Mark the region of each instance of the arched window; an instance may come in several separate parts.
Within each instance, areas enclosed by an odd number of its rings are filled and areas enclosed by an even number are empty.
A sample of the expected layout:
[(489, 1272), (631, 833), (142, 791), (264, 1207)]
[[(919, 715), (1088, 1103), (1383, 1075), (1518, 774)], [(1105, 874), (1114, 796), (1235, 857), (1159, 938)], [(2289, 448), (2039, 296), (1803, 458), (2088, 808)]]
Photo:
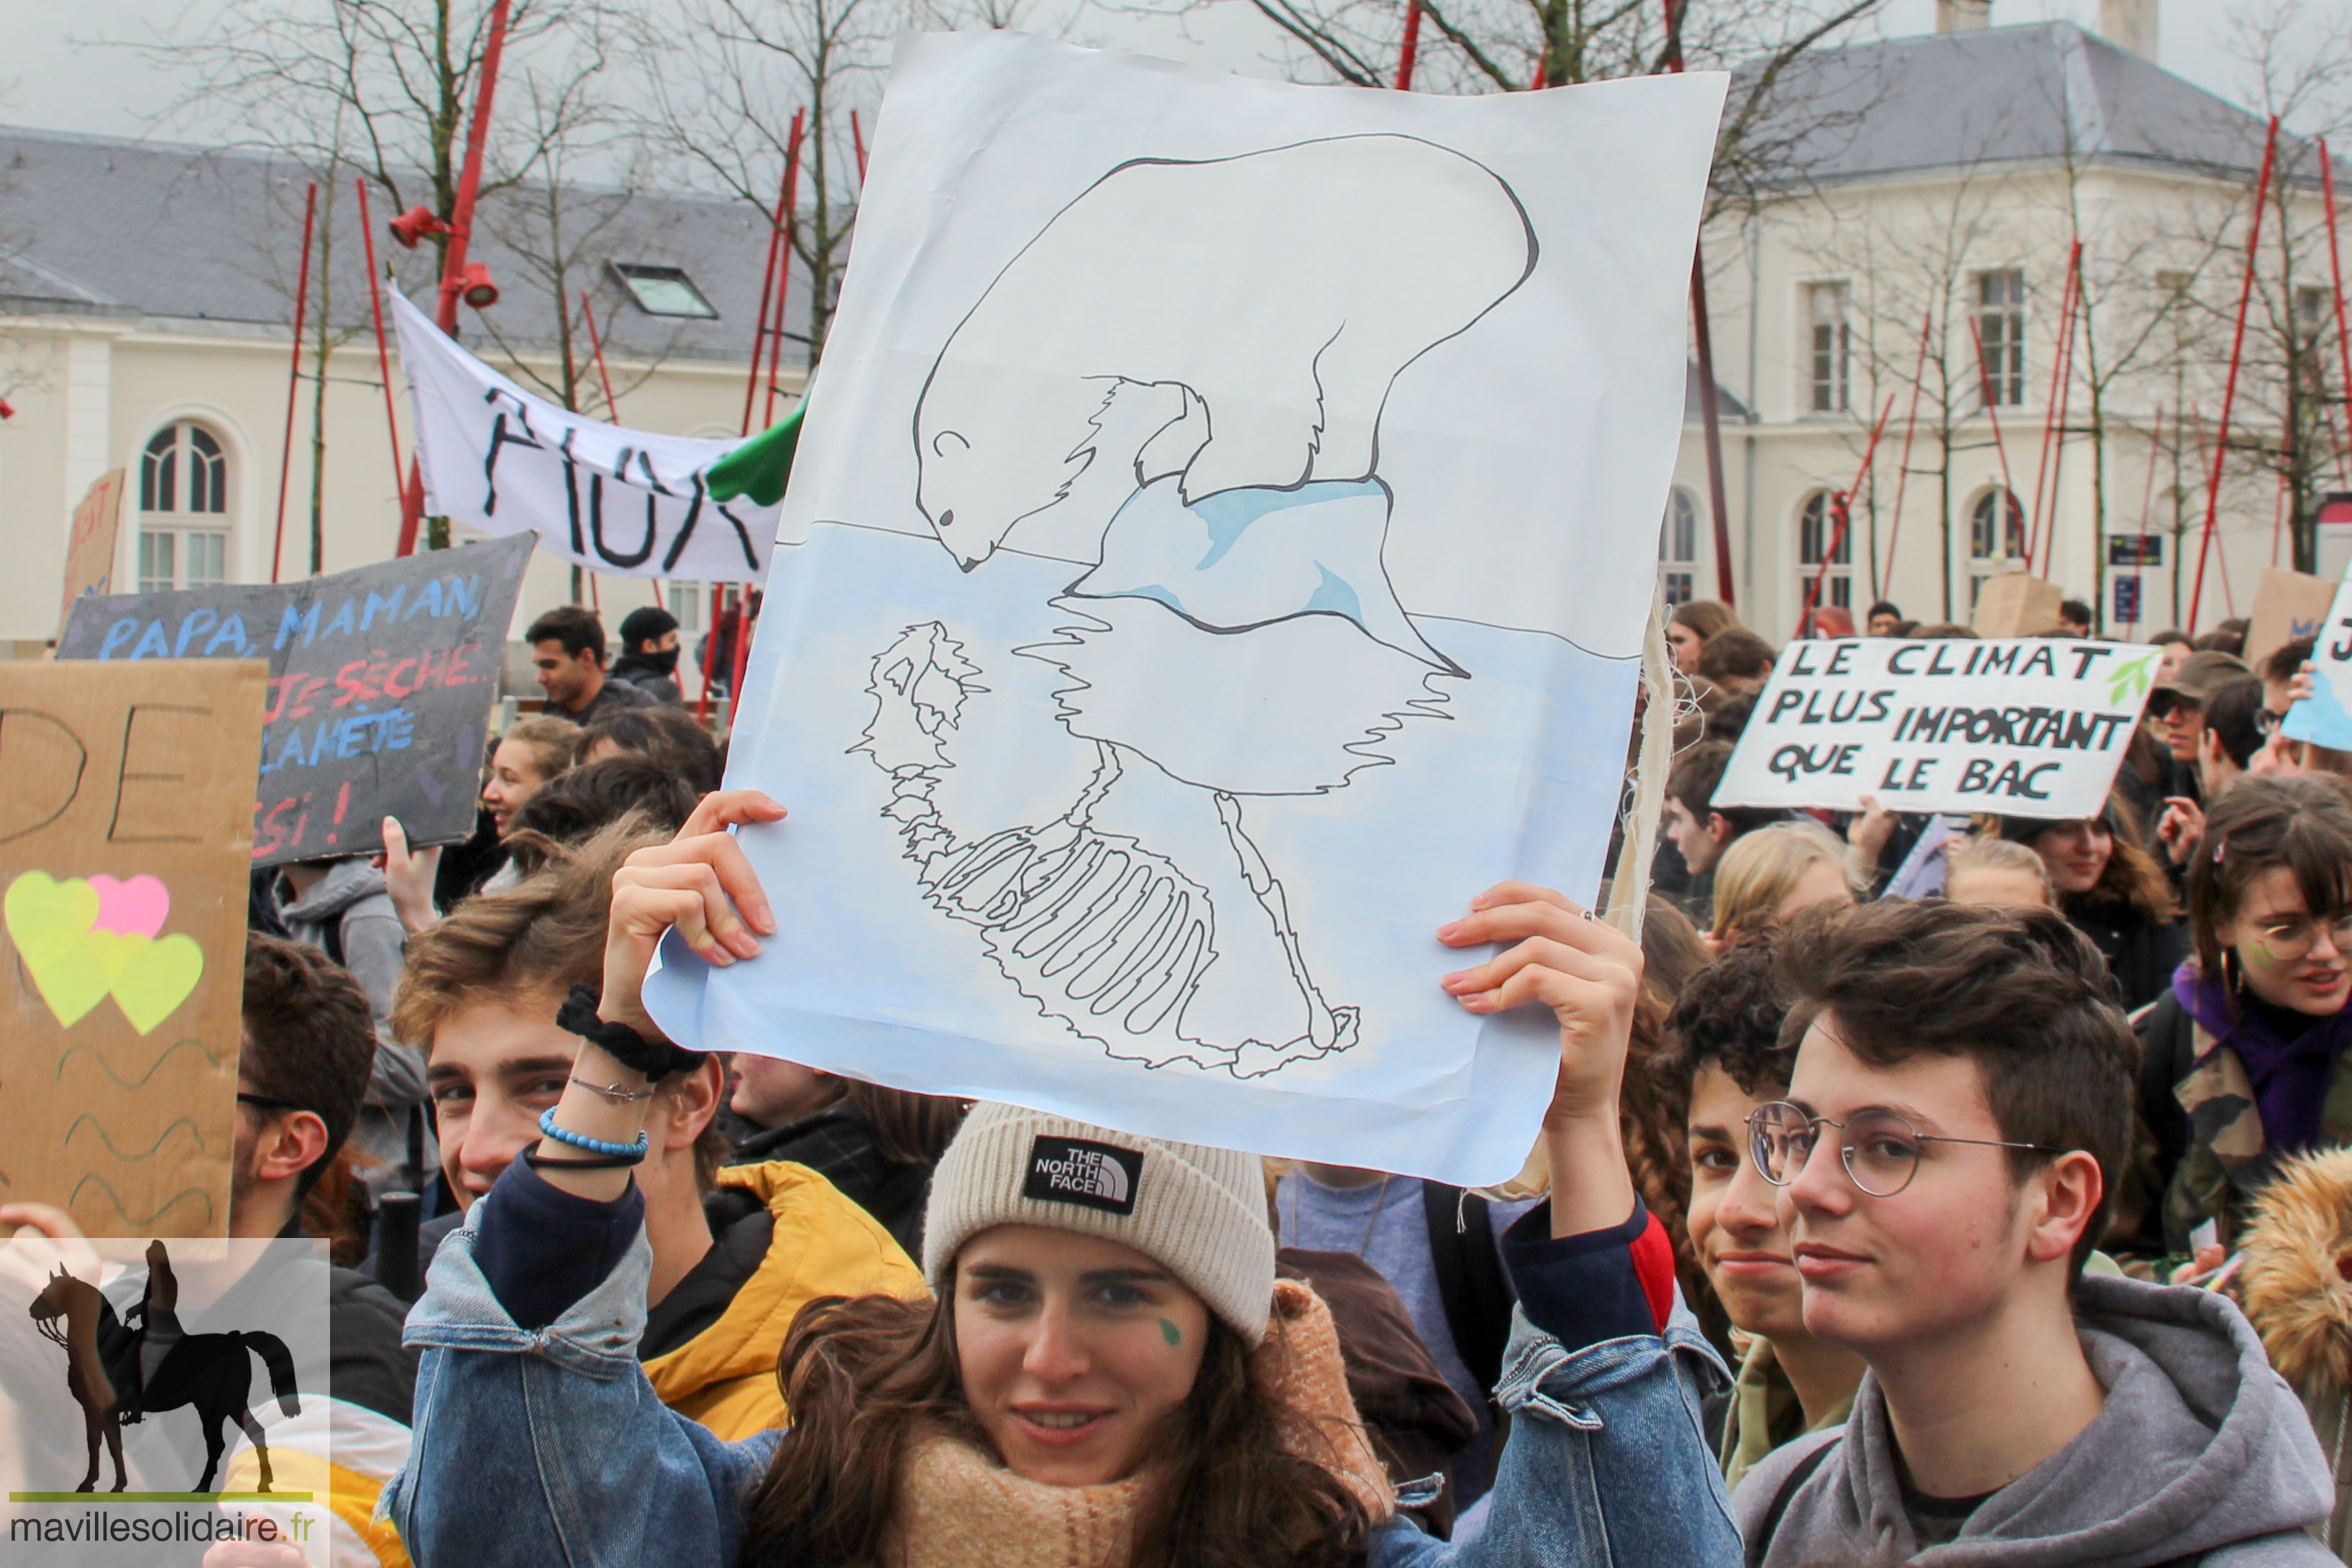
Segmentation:
[(1819, 603), (1851, 609), (1853, 539), (1850, 521), (1841, 538), (1832, 494), (1822, 489), (1811, 495), (1804, 504), (1800, 519), (1800, 568), (1797, 605), (1804, 606), (1821, 576), (1825, 558), (1829, 566)]
[(1973, 560), (1998, 564), (2026, 553), (2025, 520), (2022, 509), (2013, 494), (2000, 487), (1981, 495), (1971, 508), (1970, 549)]
[(1689, 491), (1677, 486), (1671, 490), (1662, 528), (1660, 553), (1662, 581), (1665, 601), (1670, 607), (1690, 601), (1695, 596), (1695, 569), (1697, 558), (1698, 507)]
[(2023, 510), (2013, 493), (1998, 486), (1981, 495), (1970, 507), (1970, 535), (1971, 605), (1988, 577), (2025, 566), (2026, 531)]
[(199, 425), (183, 421), (163, 428), (147, 444), (141, 457), (138, 576), (140, 592), (171, 591), (227, 581), (227, 463), (218, 440)]

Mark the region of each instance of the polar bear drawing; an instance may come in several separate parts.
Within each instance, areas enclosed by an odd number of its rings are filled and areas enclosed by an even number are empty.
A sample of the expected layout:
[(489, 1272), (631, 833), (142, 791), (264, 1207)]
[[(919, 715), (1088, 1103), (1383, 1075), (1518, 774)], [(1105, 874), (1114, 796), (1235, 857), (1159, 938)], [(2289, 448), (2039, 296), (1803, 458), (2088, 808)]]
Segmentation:
[[(1525, 211), (1502, 179), (1472, 160), (1414, 137), (1338, 137), (1205, 162), (1136, 160), (1113, 170), (1058, 213), (997, 276), (944, 345), (917, 404), (918, 506), (963, 572), (986, 562), (1020, 522), (1053, 511), (1059, 538), (1093, 541), (1088, 567), (1050, 601), (1069, 618), (1049, 640), (1015, 650), (1066, 674), (1055, 717), (1097, 755), (1087, 788), (1053, 821), (967, 835), (943, 818), (936, 795), (976, 667), (943, 624), (914, 625), (874, 663), (876, 719), (857, 747), (894, 779), (893, 816), (934, 907), (983, 929), (990, 955), (1025, 997), (1123, 1058), (1256, 1076), (1354, 1044), (1360, 1009), (1325, 998), (1280, 876), (1244, 824), (1244, 799), (1323, 795), (1391, 760), (1381, 746), (1405, 721), (1438, 718), (1462, 667), (1426, 641), (1389, 580), (1381, 556), (1393, 497), (1379, 473), (1381, 422), (1394, 382), (1431, 348), (1468, 329), (1530, 276), (1538, 250)], [(1108, 466), (1074, 498), (1073, 484), (1099, 460)], [(1149, 823), (1147, 839), (1096, 820)]]
[(1414, 138), (1384, 134), (1333, 138), (1206, 162), (1138, 160), (1114, 169), (1066, 206), (1005, 267), (948, 340), (917, 404), (920, 507), (945, 546), (967, 570), (987, 558), (1016, 522), (1055, 505), (1097, 457), (1098, 416), (1108, 401), (1147, 392), (1165, 399), (1169, 422), (1131, 457), (1139, 486), (1176, 475), (1187, 506), (1225, 490), (1372, 477), (1381, 413), (1397, 373), (1436, 344), (1460, 333), (1519, 286), (1536, 264), (1536, 240), (1520, 203), (1497, 175), (1465, 156)]

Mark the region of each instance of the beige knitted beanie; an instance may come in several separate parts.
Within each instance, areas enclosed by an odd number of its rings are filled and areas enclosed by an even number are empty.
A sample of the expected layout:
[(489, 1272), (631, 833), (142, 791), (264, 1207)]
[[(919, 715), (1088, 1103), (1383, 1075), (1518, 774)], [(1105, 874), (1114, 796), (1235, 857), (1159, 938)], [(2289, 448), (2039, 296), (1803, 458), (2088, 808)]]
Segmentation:
[(1148, 1138), (1000, 1103), (975, 1103), (937, 1168), (926, 1213), (923, 1266), (935, 1291), (944, 1292), (956, 1252), (970, 1237), (999, 1224), (1024, 1224), (1064, 1229), (1126, 1244), (1162, 1262), (1253, 1346), (1265, 1334), (1274, 1287), (1276, 1245), (1266, 1217), (1259, 1161), (1242, 1153)]

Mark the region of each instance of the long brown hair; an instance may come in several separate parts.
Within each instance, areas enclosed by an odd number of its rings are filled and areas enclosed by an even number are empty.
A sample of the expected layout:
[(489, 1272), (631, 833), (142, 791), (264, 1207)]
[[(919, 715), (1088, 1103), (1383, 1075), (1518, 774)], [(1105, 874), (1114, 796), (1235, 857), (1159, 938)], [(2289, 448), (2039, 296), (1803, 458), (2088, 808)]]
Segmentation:
[[(2059, 906), (2067, 913), (2081, 905), (2112, 907), (2124, 904), (2159, 925), (2176, 919), (2180, 910), (2167, 876), (2145, 846), (2144, 827), (2137, 812), (2120, 793), (2111, 794), (2097, 821), (2111, 835), (2111, 853), (2096, 884), (2083, 894), (2059, 893)], [(2000, 837), (2032, 847), (2042, 835), (2064, 824), (2057, 820), (1993, 818)]]
[[(778, 1375), (794, 1422), (749, 1505), (740, 1563), (747, 1568), (865, 1568), (885, 1561), (894, 1523), (898, 1479), (919, 1441), (937, 1437), (990, 1448), (961, 1392), (951, 1279), (935, 1302), (907, 1302), (886, 1297), (820, 1299), (803, 1309), (786, 1338)], [(1355, 1495), (1331, 1472), (1284, 1447), (1278, 1423), (1282, 1412), (1252, 1378), (1250, 1347), (1213, 1316), (1201, 1367), (1191, 1392), (1146, 1467), (1160, 1478), (1140, 1504), (1129, 1568), (1339, 1568), (1360, 1561), (1370, 1542), (1370, 1521)], [(1278, 1315), (1267, 1333), (1284, 1333)]]

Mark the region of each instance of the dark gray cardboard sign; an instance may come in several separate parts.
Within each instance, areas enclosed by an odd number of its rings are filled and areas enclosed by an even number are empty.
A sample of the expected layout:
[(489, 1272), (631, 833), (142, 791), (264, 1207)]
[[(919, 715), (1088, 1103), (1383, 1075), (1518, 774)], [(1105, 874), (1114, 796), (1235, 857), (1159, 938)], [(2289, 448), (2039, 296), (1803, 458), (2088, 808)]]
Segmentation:
[(269, 664), (266, 726), (256, 793), (253, 856), (257, 866), (374, 852), (382, 848), (381, 819), (397, 817), (414, 845), (459, 842), (472, 831), (488, 709), (498, 691), (500, 653), (535, 537), (522, 534), (279, 585), (226, 585), (173, 592), (84, 597), (75, 602), (58, 646), (58, 658), (126, 663), (145, 659), (259, 658)]

